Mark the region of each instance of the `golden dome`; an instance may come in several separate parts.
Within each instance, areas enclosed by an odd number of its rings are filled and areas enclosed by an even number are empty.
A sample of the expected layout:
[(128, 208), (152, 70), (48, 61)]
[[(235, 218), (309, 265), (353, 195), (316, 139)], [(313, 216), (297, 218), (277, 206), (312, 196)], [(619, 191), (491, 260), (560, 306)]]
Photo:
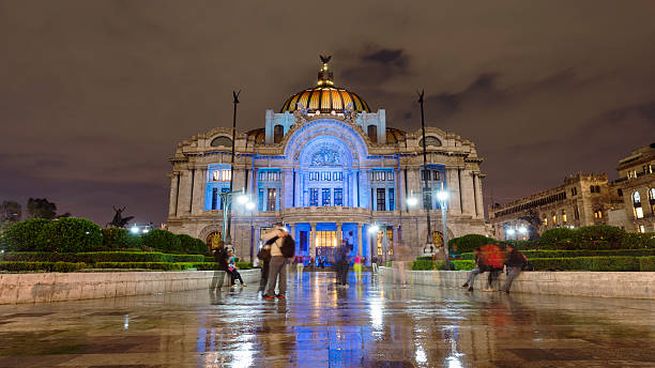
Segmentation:
[(292, 112), (296, 110), (299, 104), (308, 109), (308, 112), (332, 113), (331, 112), (343, 113), (346, 108), (349, 108), (356, 112), (371, 112), (368, 104), (360, 97), (356, 94), (345, 89), (334, 86), (332, 73), (328, 68), (328, 63), (331, 57), (320, 56), (323, 65), (318, 74), (317, 86), (312, 88), (301, 91), (293, 95), (286, 100), (281, 108), (280, 112)]

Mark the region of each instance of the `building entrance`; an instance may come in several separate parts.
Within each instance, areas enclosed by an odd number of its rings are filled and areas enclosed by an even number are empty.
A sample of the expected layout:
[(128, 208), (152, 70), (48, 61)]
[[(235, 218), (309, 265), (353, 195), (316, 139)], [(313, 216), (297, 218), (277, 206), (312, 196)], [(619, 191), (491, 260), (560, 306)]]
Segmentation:
[(316, 253), (317, 257), (320, 256), (325, 258), (326, 262), (330, 264), (334, 262), (334, 256), (335, 250), (338, 244), (337, 233), (336, 231), (316, 231)]

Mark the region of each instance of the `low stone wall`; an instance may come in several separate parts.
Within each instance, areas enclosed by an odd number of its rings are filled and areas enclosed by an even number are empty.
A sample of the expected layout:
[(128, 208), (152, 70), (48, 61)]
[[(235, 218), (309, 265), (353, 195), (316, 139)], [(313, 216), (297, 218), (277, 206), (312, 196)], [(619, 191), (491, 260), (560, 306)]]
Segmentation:
[[(53, 273), (0, 274), (0, 304), (13, 304), (51, 302), (138, 295), (174, 292), (209, 288), (214, 272), (210, 271), (183, 271), (181, 272), (107, 272)], [(246, 283), (254, 284), (259, 282), (260, 269), (240, 270), (242, 277)], [(224, 286), (228, 284), (226, 278)]]
[[(579, 296), (655, 299), (655, 272), (553, 272), (532, 271), (521, 273), (518, 278), (514, 280), (511, 290), (512, 293), (524, 293)], [(462, 285), (467, 281), (468, 271), (406, 271), (408, 282), (421, 285), (430, 285), (447, 288), (458, 288), (463, 290)], [(479, 291), (486, 286), (488, 273), (483, 273), (476, 278), (474, 289)], [(380, 271), (386, 282), (390, 282), (393, 277), (392, 269), (387, 267), (381, 267)], [(503, 273), (500, 277), (501, 286), (506, 277)]]

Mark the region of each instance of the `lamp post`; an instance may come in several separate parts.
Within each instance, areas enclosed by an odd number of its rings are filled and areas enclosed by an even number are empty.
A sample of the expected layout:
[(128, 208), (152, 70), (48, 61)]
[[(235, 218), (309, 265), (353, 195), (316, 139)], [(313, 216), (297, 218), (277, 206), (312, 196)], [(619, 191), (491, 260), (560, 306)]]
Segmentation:
[(437, 192), (437, 198), (440, 202), (442, 221), (442, 237), (444, 245), (443, 247), (444, 255), (444, 259), (446, 263), (447, 269), (450, 269), (448, 242), (447, 221), (447, 206), (449, 195), (447, 191), (442, 188), (442, 189)]
[(223, 224), (224, 228), (224, 242), (227, 246), (232, 244), (231, 231), (231, 221), (232, 217), (231, 214), (234, 177), (235, 149), (237, 106), (239, 102), (239, 96), (241, 91), (233, 91), (233, 114), (232, 137), (231, 157), (230, 174), (230, 181), (229, 192), (223, 195), (224, 203), (223, 216), (224, 220)]
[[(418, 102), (420, 104), (421, 120), (422, 135), (423, 151), (423, 176), (424, 182), (423, 199), (425, 203), (425, 193), (429, 190), (429, 186), (427, 172), (427, 164), (426, 141), (425, 125), (424, 112), (424, 92), (423, 90), (418, 93), (419, 97)], [(432, 240), (432, 234), (430, 212), (430, 207), (433, 205), (430, 203), (425, 205), (427, 224), (426, 248), (432, 248), (429, 246), (433, 245)], [(431, 203), (431, 197), (430, 200)]]

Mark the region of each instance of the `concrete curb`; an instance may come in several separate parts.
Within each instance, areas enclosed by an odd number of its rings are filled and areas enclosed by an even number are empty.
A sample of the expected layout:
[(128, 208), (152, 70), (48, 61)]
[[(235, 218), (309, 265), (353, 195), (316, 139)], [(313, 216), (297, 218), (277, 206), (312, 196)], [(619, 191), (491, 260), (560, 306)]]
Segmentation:
[[(553, 272), (532, 271), (521, 273), (518, 278), (514, 280), (511, 290), (512, 293), (525, 293), (555, 295), (584, 296), (618, 298), (655, 299), (655, 272)], [(415, 271), (407, 270), (407, 282), (419, 285), (428, 285), (449, 288), (460, 288), (467, 281), (468, 271)], [(474, 289), (479, 291), (486, 285), (488, 273), (483, 273), (476, 278)], [(392, 267), (380, 267), (380, 272), (387, 282), (391, 282), (393, 275)], [(505, 279), (504, 273), (500, 278), (501, 286)]]
[[(0, 304), (12, 304), (35, 303), (78, 300), (175, 292), (209, 288), (215, 271), (171, 271), (169, 272), (126, 272), (58, 273), (0, 274)], [(259, 281), (260, 269), (240, 270), (242, 277), (247, 284), (252, 284), (254, 288)]]

